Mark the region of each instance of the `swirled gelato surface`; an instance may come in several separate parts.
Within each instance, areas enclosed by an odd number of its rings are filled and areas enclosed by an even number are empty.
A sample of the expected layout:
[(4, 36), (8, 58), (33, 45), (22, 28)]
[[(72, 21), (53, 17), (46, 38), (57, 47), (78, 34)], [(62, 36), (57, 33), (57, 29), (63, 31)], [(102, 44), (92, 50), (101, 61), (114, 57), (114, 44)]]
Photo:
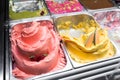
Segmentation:
[(11, 32), (11, 39), (10, 37), (11, 43), (11, 48), (13, 59), (13, 72), (12, 70), (13, 75), (17, 78), (19, 78), (23, 79), (31, 77), (35, 75), (38, 75), (54, 71), (59, 70), (64, 68), (66, 64), (66, 59), (62, 50), (60, 46), (60, 39), (58, 35), (57, 35), (53, 29), (53, 26), (51, 21), (44, 20), (42, 21), (38, 21), (18, 24), (12, 27)]
[(97, 12), (93, 14), (93, 15), (99, 24), (103, 25), (103, 27), (109, 29), (110, 30), (116, 27), (120, 27), (120, 11), (118, 10), (110, 10), (112, 11), (107, 11)]
[[(89, 63), (95, 61), (101, 60), (102, 59), (106, 59), (111, 57), (115, 55), (116, 54), (116, 50), (114, 46), (111, 42), (109, 38), (108, 37), (107, 31), (101, 28), (95, 21), (91, 19), (87, 19), (87, 16), (86, 19), (82, 19), (85, 21), (82, 21), (82, 20), (77, 24), (76, 25), (69, 21), (69, 20), (60, 24), (57, 26), (59, 30), (60, 34), (62, 37), (64, 41), (69, 54), (70, 54), (70, 57), (75, 61), (79, 63), (85, 64), (83, 63)], [(80, 16), (84, 16), (86, 15), (82, 15)]]
[(58, 1), (57, 3), (55, 0), (45, 0), (49, 9), (51, 13), (56, 14), (66, 13), (71, 12), (76, 12), (84, 10), (83, 9), (82, 5), (80, 4), (78, 0), (65, 0), (64, 2), (60, 2), (59, 0)]

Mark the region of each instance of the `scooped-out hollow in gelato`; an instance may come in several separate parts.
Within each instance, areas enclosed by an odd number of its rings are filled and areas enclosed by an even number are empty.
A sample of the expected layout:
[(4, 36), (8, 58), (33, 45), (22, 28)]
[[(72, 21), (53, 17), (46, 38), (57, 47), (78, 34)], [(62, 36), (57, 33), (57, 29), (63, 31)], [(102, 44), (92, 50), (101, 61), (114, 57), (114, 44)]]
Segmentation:
[(10, 37), (11, 45), (11, 50), (13, 58), (13, 68), (12, 72), (15, 77), (18, 78), (24, 79), (27, 78), (32, 77), (36, 75), (44, 74), (50, 72), (51, 72), (62, 69), (65, 67), (66, 63), (66, 59), (62, 49), (61, 50), (60, 43), (60, 38), (55, 32), (53, 29), (53, 25), (51, 21), (45, 20), (41, 20), (43, 21), (36, 21), (24, 23), (17, 24), (12, 27), (11, 30), (11, 39)]
[[(91, 16), (85, 14), (81, 14), (81, 15), (66, 17), (65, 16), (66, 21), (62, 22), (62, 19), (61, 21), (59, 17), (58, 19), (58, 23), (59, 23), (57, 26), (58, 29), (60, 34), (61, 35), (67, 49), (68, 53), (69, 53), (72, 60), (74, 60), (74, 61), (82, 64), (100, 60), (110, 58), (116, 54), (116, 49), (112, 42), (110, 40), (108, 36), (107, 30), (101, 28), (100, 25), (97, 24), (96, 21), (93, 20)], [(74, 20), (76, 19), (78, 21), (71, 21)], [(60, 18), (63, 19), (64, 17)], [(72, 19), (73, 20), (69, 20), (71, 19)]]

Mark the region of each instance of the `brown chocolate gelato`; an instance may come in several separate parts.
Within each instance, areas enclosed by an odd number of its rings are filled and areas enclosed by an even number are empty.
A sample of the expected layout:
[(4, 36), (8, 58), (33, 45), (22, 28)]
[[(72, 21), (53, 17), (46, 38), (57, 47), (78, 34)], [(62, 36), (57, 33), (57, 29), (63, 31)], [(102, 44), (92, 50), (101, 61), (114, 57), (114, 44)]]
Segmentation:
[(115, 5), (111, 2), (113, 1), (107, 0), (80, 0), (81, 2), (86, 8), (91, 9), (97, 9), (106, 8), (113, 7)]

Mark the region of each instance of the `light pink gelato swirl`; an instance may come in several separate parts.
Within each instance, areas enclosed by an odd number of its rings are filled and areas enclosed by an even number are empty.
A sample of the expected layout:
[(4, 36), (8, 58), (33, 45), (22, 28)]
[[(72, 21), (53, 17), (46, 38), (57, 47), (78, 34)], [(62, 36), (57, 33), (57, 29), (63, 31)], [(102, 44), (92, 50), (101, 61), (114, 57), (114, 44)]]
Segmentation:
[(60, 47), (60, 41), (58, 35), (57, 36), (53, 30), (53, 26), (51, 22), (49, 21), (42, 21), (40, 22), (25, 23), (16, 25), (12, 28), (11, 35), (11, 41), (12, 55), (13, 55), (16, 67), (13, 70), (13, 74), (15, 77), (22, 78), (26, 78), (30, 77), (34, 75), (38, 75), (44, 73), (50, 72), (51, 71), (58, 70), (64, 67), (66, 64), (65, 58), (63, 53)]

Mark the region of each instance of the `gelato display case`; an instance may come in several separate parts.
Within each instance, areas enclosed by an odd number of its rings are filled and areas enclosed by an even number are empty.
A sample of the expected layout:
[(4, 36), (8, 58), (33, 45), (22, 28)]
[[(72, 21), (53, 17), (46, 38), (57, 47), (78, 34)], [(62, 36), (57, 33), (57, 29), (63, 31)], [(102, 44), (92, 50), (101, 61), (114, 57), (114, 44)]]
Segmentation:
[[(96, 0), (93, 1), (89, 0), (5, 0), (1, 0), (5, 3), (3, 12), (1, 16), (1, 20), (0, 35), (1, 35), (0, 42), (1, 43), (0, 48), (1, 53), (0, 56), (0, 65), (1, 75), (0, 79), (3, 80), (119, 80), (120, 78), (120, 38), (119, 34), (120, 28), (120, 10), (118, 6), (114, 2), (114, 0), (102, 0), (104, 1)], [(100, 5), (104, 3), (107, 5)]]

